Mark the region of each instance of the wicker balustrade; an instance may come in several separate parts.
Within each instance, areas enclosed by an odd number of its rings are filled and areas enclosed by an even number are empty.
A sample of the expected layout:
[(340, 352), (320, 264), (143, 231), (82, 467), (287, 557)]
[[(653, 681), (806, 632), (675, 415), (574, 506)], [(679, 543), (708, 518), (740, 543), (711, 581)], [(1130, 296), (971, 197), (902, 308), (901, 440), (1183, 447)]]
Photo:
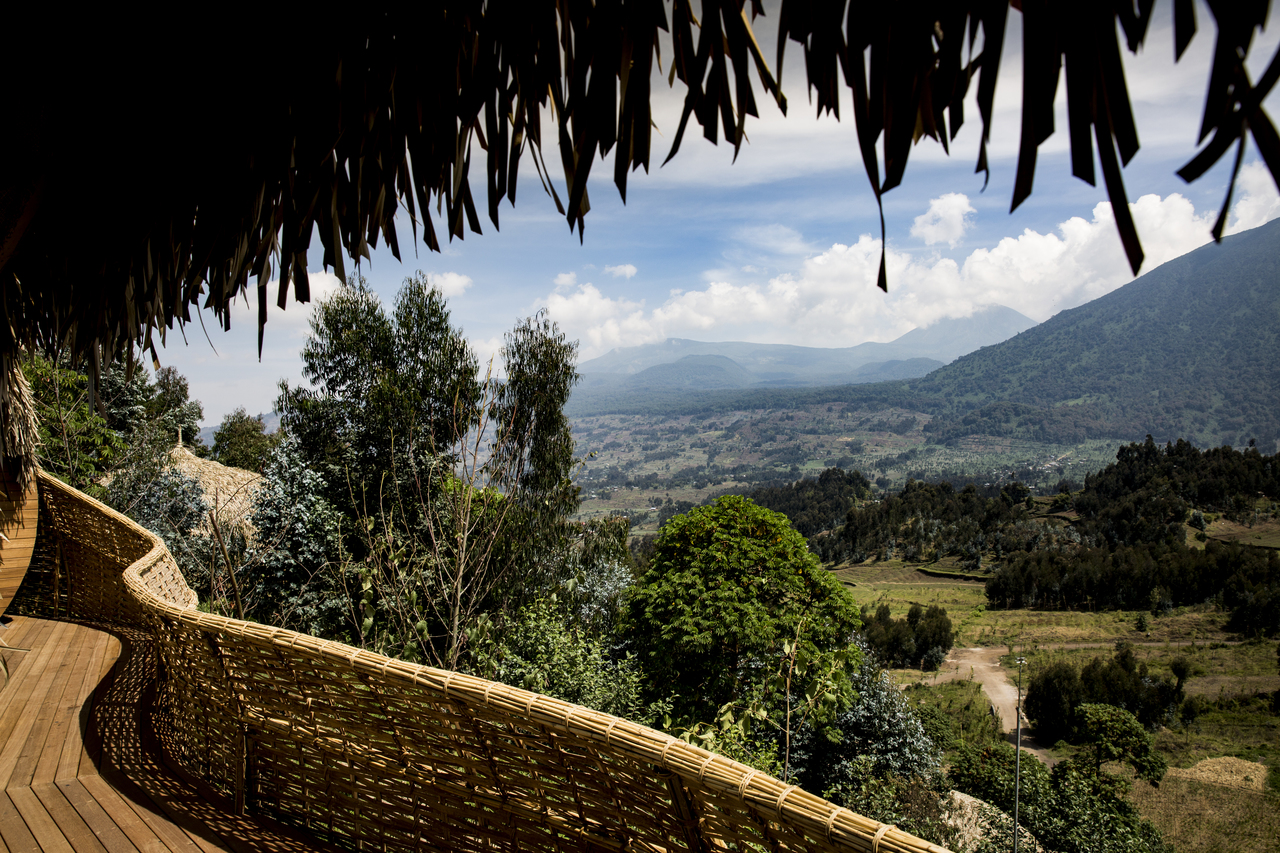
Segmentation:
[(198, 612), (195, 597), (163, 543), (131, 520), (42, 473), (43, 522), (60, 552), (69, 610), (76, 616), (142, 624), (155, 636), (163, 665), (153, 724), (171, 762), (219, 790), (239, 807), (268, 814), (346, 848), (388, 850), (766, 850), (945, 851), (910, 835), (853, 813), (750, 768), (640, 725), (499, 683), (408, 663), (295, 632)]

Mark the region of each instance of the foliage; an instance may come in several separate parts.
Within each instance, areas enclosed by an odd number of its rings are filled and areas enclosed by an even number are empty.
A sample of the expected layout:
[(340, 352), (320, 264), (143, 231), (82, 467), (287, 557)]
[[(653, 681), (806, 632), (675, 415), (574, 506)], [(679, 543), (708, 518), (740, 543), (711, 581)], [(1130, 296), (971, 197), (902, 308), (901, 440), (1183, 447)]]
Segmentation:
[(1052, 544), (1055, 540), (1055, 532), (1041, 525), (1028, 523), (1024, 499), (1027, 490), (1019, 483), (1012, 483), (985, 495), (972, 483), (958, 491), (948, 482), (931, 484), (911, 479), (899, 494), (887, 496), (877, 503), (850, 509), (839, 534), (817, 543), (823, 558), (830, 561), (845, 559), (859, 562), (873, 556), (882, 559), (898, 557), (912, 561), (934, 560), (944, 556), (956, 556), (976, 564), (985, 552), (992, 551), (998, 556), (1003, 553)]
[(303, 373), (313, 388), (291, 388), (283, 382), (278, 405), (284, 430), (298, 437), (310, 465), (325, 478), (328, 500), (350, 514), (370, 495), (376, 500), (384, 477), (400, 460), (455, 453), (478, 417), (475, 409), (480, 393), (477, 362), (458, 329), (452, 327), (442, 294), (419, 274), (404, 281), (391, 317), (362, 278), (351, 278), (346, 285), (316, 305), (311, 321), (311, 334), (302, 350)]
[(836, 715), (830, 726), (808, 726), (802, 732), (796, 750), (797, 775), (805, 789), (812, 791), (835, 789), (850, 792), (858, 790), (862, 779), (868, 773), (879, 779), (930, 779), (936, 774), (941, 756), (938, 747), (926, 733), (920, 718), (891, 679), (868, 655), (859, 669), (850, 676), (856, 699)]
[(928, 671), (937, 670), (953, 646), (954, 634), (951, 621), (945, 609), (931, 604), (927, 610), (918, 604), (912, 604), (905, 618), (892, 619), (888, 604), (881, 604), (872, 615), (868, 607), (862, 607), (863, 634), (869, 647), (885, 665), (892, 667), (916, 666)]
[(554, 595), (531, 603), (500, 625), (487, 620), (480, 621), (474, 627), (472, 666), (482, 676), (648, 725), (660, 723), (663, 705), (649, 706), (641, 700), (642, 673), (632, 656), (611, 657), (602, 640), (574, 627), (572, 616)]
[(1131, 765), (1140, 778), (1157, 785), (1167, 770), (1166, 762), (1156, 750), (1151, 736), (1134, 715), (1121, 708), (1104, 704), (1084, 704), (1076, 708), (1083, 736), (1082, 741), (1090, 760), (1092, 773), (1096, 776), (1102, 772), (1103, 763), (1122, 761)]
[(283, 388), (279, 404), (285, 430), (297, 437), (308, 464), (324, 478), (324, 496), (345, 519), (342, 565), (337, 577), (351, 583), (350, 627), (356, 642), (384, 653), (454, 669), (465, 660), (472, 623), (482, 615), (511, 611), (570, 580), (577, 566), (568, 556), (581, 544), (567, 518), (578, 506), (578, 491), (571, 481), (573, 442), (561, 409), (575, 380), (575, 347), (545, 315), (523, 320), (506, 336), (501, 353), (503, 379), (477, 376), (478, 366), (459, 330), (451, 326), (442, 295), (420, 275), (405, 281), (391, 318), (362, 280), (354, 280), (316, 307), (311, 338), (303, 348), (304, 372), (316, 388)]
[(980, 748), (1005, 740), (1002, 728), (979, 684), (972, 681), (953, 681), (934, 684), (917, 683), (908, 686), (904, 691), (930, 740), (947, 756), (965, 746)]
[(844, 780), (823, 793), (825, 798), (862, 816), (896, 827), (930, 843), (954, 849), (959, 838), (957, 830), (950, 823), (950, 791), (936, 774), (932, 779), (919, 776), (907, 777), (877, 775), (871, 757), (859, 755), (853, 760)]
[(199, 455), (206, 453), (199, 436), (199, 423), (203, 418), (203, 409), (200, 403), (189, 398), (188, 380), (173, 367), (161, 367), (156, 371), (154, 393), (146, 403), (146, 414), (148, 419), (161, 425), (172, 442), (180, 441)]
[(858, 471), (846, 471), (840, 468), (828, 467), (815, 479), (801, 479), (788, 486), (761, 487), (746, 494), (757, 505), (786, 515), (796, 529), (807, 538), (838, 525), (857, 502), (870, 497), (871, 489), (869, 481)]
[(37, 354), (29, 354), (21, 364), (30, 385), (38, 424), (37, 460), (41, 468), (79, 489), (93, 493), (99, 489), (94, 484), (110, 467), (115, 457), (123, 451), (125, 443), (90, 403), (87, 377), (82, 372), (72, 369), (64, 358), (56, 362)]
[(188, 583), (195, 589), (207, 588), (206, 580), (213, 555), (213, 543), (198, 531), (210, 509), (201, 486), (196, 480), (177, 470), (171, 459), (168, 430), (163, 423), (151, 419), (136, 426), (129, 444), (118, 458), (120, 464), (113, 472), (103, 498), (105, 503), (158, 535), (170, 550)]
[[(713, 719), (726, 704), (745, 707), (761, 702), (776, 719), (785, 713), (771, 687), (787, 657), (806, 663), (806, 675), (792, 688), (802, 695), (837, 697), (847, 690), (841, 656), (859, 622), (851, 597), (809, 554), (804, 540), (782, 515), (766, 510), (739, 496), (728, 496), (670, 520), (657, 537), (648, 570), (639, 578), (628, 599), (622, 632), (642, 656), (651, 694), (676, 691), (676, 717), (693, 722)], [(783, 651), (786, 644), (795, 642), (792, 652)]]
[(1137, 664), (1131, 643), (1118, 640), (1114, 655), (1108, 660), (1095, 657), (1079, 671), (1069, 662), (1057, 662), (1034, 674), (1029, 684), (1026, 699), (1027, 714), (1035, 723), (1037, 737), (1043, 742), (1055, 742), (1060, 739), (1075, 741), (1087, 735), (1091, 722), (1082, 709), (1101, 704), (1123, 709), (1148, 728), (1171, 722), (1183, 698), (1181, 686), (1167, 677), (1157, 678), (1150, 674), (1145, 663)]
[(213, 459), (224, 465), (250, 471), (261, 472), (267, 464), (273, 449), (281, 434), (267, 435), (261, 415), (252, 418), (242, 405), (226, 415), (214, 434)]
[(252, 617), (259, 621), (320, 636), (333, 635), (343, 625), (348, 607), (347, 596), (336, 564), (340, 549), (340, 517), (324, 497), (321, 477), (306, 466), (295, 438), (285, 437), (270, 451), (252, 509), (251, 520), (257, 534), (238, 571), (248, 599), (254, 602)]
[[(1127, 797), (1128, 787), (1123, 781), (1106, 773), (1094, 774), (1091, 769), (1072, 760), (1060, 762), (1050, 773), (1038, 759), (1024, 751), (1020, 763), (1019, 824), (1049, 849), (1069, 853), (1140, 851), (1171, 853), (1171, 848), (1148, 821), (1144, 820)], [(963, 749), (947, 772), (956, 789), (985, 801), (1011, 816), (1014, 808), (1014, 748), (1004, 743), (980, 750)]]

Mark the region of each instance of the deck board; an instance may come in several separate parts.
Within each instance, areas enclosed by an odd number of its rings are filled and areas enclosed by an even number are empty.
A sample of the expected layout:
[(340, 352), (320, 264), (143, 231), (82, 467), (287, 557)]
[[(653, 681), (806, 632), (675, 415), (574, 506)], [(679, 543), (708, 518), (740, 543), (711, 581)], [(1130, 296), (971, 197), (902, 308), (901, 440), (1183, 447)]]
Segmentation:
[(149, 833), (151, 846), (142, 849), (93, 796), (79, 779), (64, 779), (54, 783), (66, 799), (104, 847), (110, 851), (120, 851), (124, 853), (140, 853), (144, 850), (148, 853), (161, 853), (164, 849), (155, 838), (153, 833)]
[(147, 726), (145, 686), (154, 667), (148, 637), (135, 629), (91, 625), (66, 620), (16, 616), (0, 632), (0, 639), (20, 641), (29, 651), (13, 652), (8, 683), (0, 682), (0, 853), (48, 853), (68, 850), (77, 853), (199, 853), (310, 850), (331, 849), (301, 832), (285, 829), (257, 816), (230, 814), (228, 805), (174, 773), (164, 764)]

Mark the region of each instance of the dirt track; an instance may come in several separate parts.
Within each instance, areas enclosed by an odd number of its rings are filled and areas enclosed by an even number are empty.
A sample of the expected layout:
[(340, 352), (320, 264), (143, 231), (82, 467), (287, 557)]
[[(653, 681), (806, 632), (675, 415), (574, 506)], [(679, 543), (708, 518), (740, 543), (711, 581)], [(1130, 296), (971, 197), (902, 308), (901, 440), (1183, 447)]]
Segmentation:
[[(1015, 740), (1017, 692), (1016, 684), (1011, 682), (999, 664), (1000, 657), (1008, 651), (1007, 645), (994, 647), (953, 648), (939, 672), (926, 678), (940, 682), (969, 679), (972, 673), (972, 680), (979, 684), (999, 715), (1002, 727), (1011, 743)], [(1055, 762), (1044, 747), (1027, 734), (1028, 719), (1023, 718), (1022, 746), (1050, 766)], [(1067, 649), (1094, 648), (1111, 648), (1114, 642), (1043, 643), (1040, 648)], [(1158, 645), (1189, 646), (1191, 641), (1175, 641), (1170, 643), (1163, 642)], [(1027, 683), (1023, 681), (1024, 699)], [(1240, 641), (1226, 641), (1232, 645)]]
[[(1007, 648), (1002, 647), (953, 648), (944, 664), (933, 678), (938, 681), (968, 680), (972, 674), (972, 680), (980, 685), (999, 716), (1002, 727), (1011, 743), (1015, 739), (1016, 723), (1017, 687), (1007, 679), (998, 661)], [(1022, 747), (1035, 755), (1048, 766), (1055, 763), (1046, 750), (1025, 732), (1026, 718), (1022, 738)]]

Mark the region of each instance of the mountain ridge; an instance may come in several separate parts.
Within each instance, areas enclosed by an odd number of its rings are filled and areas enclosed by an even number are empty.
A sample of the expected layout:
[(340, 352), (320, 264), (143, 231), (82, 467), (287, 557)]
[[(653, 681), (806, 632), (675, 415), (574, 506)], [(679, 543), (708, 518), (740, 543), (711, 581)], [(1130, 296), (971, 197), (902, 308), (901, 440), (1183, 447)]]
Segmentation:
[[(1005, 306), (988, 305), (965, 318), (945, 318), (925, 328), (913, 329), (891, 342), (865, 342), (851, 347), (825, 348), (737, 341), (709, 342), (670, 338), (660, 343), (621, 348), (578, 364), (586, 388), (608, 384), (635, 385), (626, 378), (639, 376), (656, 367), (684, 362), (690, 358), (718, 357), (732, 361), (753, 379), (740, 385), (809, 386), (918, 377), (966, 353), (1002, 341), (1036, 325), (1032, 320)], [(639, 384), (643, 387), (658, 385), (666, 372), (649, 373)], [(688, 371), (678, 371), (677, 387), (688, 387)], [(724, 387), (718, 381), (712, 380), (702, 388)]]

